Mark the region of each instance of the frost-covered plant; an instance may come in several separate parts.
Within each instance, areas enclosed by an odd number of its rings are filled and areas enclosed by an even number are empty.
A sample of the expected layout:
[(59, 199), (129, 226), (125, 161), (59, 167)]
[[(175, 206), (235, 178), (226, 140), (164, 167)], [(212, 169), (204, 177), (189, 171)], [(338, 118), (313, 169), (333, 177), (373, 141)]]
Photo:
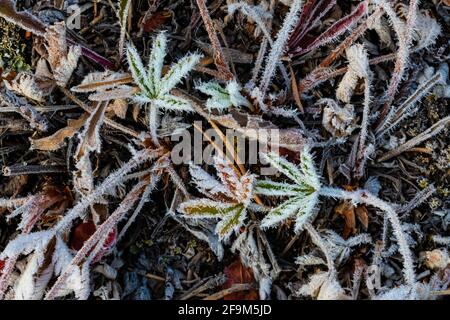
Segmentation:
[(216, 82), (212, 82), (202, 83), (196, 86), (196, 89), (207, 95), (212, 96), (206, 101), (206, 106), (210, 111), (214, 109), (221, 111), (225, 110), (231, 107), (237, 107), (242, 106), (251, 107), (251, 103), (241, 94), (241, 86), (235, 81), (237, 80), (232, 80), (226, 84), (225, 88)]
[(364, 16), (367, 11), (367, 3), (364, 1), (357, 6), (354, 11), (337, 21), (331, 26), (317, 37), (308, 37), (308, 32), (320, 22), (320, 19), (332, 9), (336, 3), (336, 1), (327, 0), (329, 1), (308, 1), (304, 6), (300, 20), (289, 41), (289, 53), (293, 56), (303, 55), (328, 43), (332, 42), (351, 28)]
[(352, 96), (355, 88), (359, 79), (365, 79), (369, 78), (370, 74), (369, 67), (369, 63), (367, 53), (363, 45), (357, 44), (348, 48), (346, 51), (347, 58), (349, 62), (348, 70), (342, 79), (337, 89), (336, 94), (338, 99), (344, 102), (349, 103)]
[(347, 104), (343, 107), (340, 107), (336, 101), (332, 99), (325, 98), (318, 101), (317, 104), (321, 104), (325, 105), (323, 111), (322, 124), (326, 130), (330, 133), (335, 137), (344, 137), (350, 135), (356, 127), (355, 121), (356, 115), (355, 116), (354, 106), (351, 104)]
[(314, 227), (310, 223), (306, 223), (305, 227), (313, 243), (318, 246), (325, 256), (328, 269), (328, 271), (320, 271), (310, 277), (308, 282), (301, 287), (294, 293), (297, 295), (309, 296), (317, 298), (319, 300), (337, 300), (348, 299), (343, 289), (339, 283), (337, 277), (337, 272), (330, 249), (326, 244), (324, 240)]
[(276, 182), (268, 180), (259, 180), (256, 184), (255, 189), (255, 193), (269, 196), (279, 196), (288, 197), (290, 198), (277, 207), (270, 211), (268, 215), (262, 220), (261, 227), (265, 228), (272, 227), (287, 219), (292, 216), (297, 216), (296, 220), (295, 231), (298, 232), (302, 230), (304, 224), (312, 219), (318, 202), (320, 183), (313, 161), (312, 155), (308, 149), (304, 149), (301, 154), (301, 161), (298, 167), (284, 159), (274, 154), (265, 154), (264, 156), (270, 165), (277, 169), (293, 181), (295, 184), (291, 184), (280, 182)]
[(253, 197), (253, 189), (254, 175), (246, 174), (239, 177), (229, 161), (217, 155), (214, 159), (214, 166), (220, 179), (220, 182), (213, 177), (197, 165), (190, 164), (190, 172), (197, 189), (209, 198), (196, 199), (185, 201), (179, 206), (178, 211), (188, 218), (201, 219), (207, 218), (220, 219), (216, 226), (216, 232), (219, 236), (219, 240), (226, 241), (230, 237), (233, 231), (237, 232), (243, 224), (247, 214), (247, 209)]
[(271, 227), (287, 219), (292, 216), (297, 216), (295, 230), (297, 232), (301, 231), (305, 225), (309, 223), (314, 216), (314, 210), (319, 200), (319, 196), (349, 200), (355, 205), (362, 204), (373, 206), (384, 211), (390, 221), (399, 247), (399, 251), (402, 255), (404, 260), (404, 274), (407, 284), (410, 289), (410, 297), (415, 298), (416, 283), (416, 279), (413, 262), (413, 257), (404, 230), (394, 207), (366, 190), (347, 191), (336, 188), (323, 186), (321, 184), (308, 147), (306, 147), (301, 154), (299, 166), (296, 166), (284, 159), (274, 154), (266, 155), (268, 162), (289, 178), (295, 182), (295, 184), (289, 184), (280, 182), (268, 181), (257, 181), (255, 187), (255, 193), (271, 196), (279, 196), (290, 197), (286, 201), (271, 211), (263, 220), (261, 224), (262, 227)]
[(141, 59), (135, 47), (130, 43), (127, 48), (127, 58), (132, 75), (135, 82), (139, 87), (141, 92), (134, 95), (133, 99), (138, 103), (148, 105), (149, 113), (149, 127), (154, 143), (158, 143), (157, 133), (157, 129), (159, 122), (159, 110), (186, 111), (193, 111), (190, 102), (182, 98), (174, 96), (170, 92), (194, 67), (199, 61), (202, 55), (196, 54), (191, 54), (184, 57), (171, 67), (167, 73), (163, 76), (163, 69), (164, 59), (166, 54), (167, 40), (165, 33), (160, 33), (153, 42), (152, 51), (149, 58), (148, 68), (145, 68)]

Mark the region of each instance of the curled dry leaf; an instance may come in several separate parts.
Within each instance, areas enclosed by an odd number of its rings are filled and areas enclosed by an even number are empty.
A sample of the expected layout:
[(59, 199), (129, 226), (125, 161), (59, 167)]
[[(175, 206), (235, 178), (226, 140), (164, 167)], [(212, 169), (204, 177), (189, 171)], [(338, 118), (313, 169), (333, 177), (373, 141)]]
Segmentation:
[(144, 16), (140, 23), (140, 30), (147, 33), (151, 33), (158, 29), (172, 18), (172, 11), (170, 10), (164, 10), (152, 13), (149, 9)]
[(349, 104), (345, 105), (342, 109), (333, 99), (322, 99), (322, 102), (327, 104), (323, 111), (322, 123), (325, 129), (335, 137), (344, 137), (350, 135), (356, 127), (356, 117), (353, 105)]
[(44, 37), (46, 41), (46, 46), (48, 54), (48, 58), (47, 59), (51, 67), (54, 79), (59, 86), (65, 87), (77, 66), (79, 57), (81, 56), (81, 46), (69, 46), (66, 37), (66, 31), (65, 22), (60, 23), (55, 23), (55, 25), (48, 27)]
[(344, 201), (336, 206), (334, 210), (336, 216), (341, 216), (344, 220), (344, 225), (343, 236), (346, 240), (350, 234), (355, 234), (357, 230), (356, 227), (356, 216), (366, 230), (368, 226), (368, 213), (367, 208), (363, 205), (355, 206), (349, 201)]
[(43, 102), (45, 97), (49, 95), (53, 89), (54, 86), (52, 81), (48, 79), (39, 78), (27, 72), (24, 72), (19, 74), (13, 79), (11, 83), (5, 82), (6, 87), (10, 90), (14, 91), (19, 94), (28, 98), (34, 100), (38, 102)]
[(115, 115), (121, 119), (125, 119), (128, 108), (128, 103), (123, 99), (117, 99), (110, 103), (108, 107), (108, 111), (111, 110), (114, 114)]
[(431, 251), (427, 251), (422, 254), (425, 261), (424, 262), (426, 266), (430, 269), (435, 270), (441, 270), (445, 268), (450, 264), (450, 260), (449, 255), (447, 250), (443, 249), (435, 249)]
[(78, 170), (74, 174), (74, 183), (77, 190), (83, 194), (91, 192), (94, 186), (92, 167), (89, 157), (92, 152), (100, 153), (101, 147), (101, 140), (99, 131), (104, 119), (107, 103), (103, 102), (98, 102), (96, 108), (86, 121), (85, 127), (83, 131), (80, 135), (80, 142), (78, 146), (74, 157), (76, 161), (75, 165)]
[(73, 120), (68, 120), (68, 125), (65, 127), (59, 130), (50, 136), (38, 139), (34, 139), (30, 138), (31, 148), (32, 149), (47, 151), (54, 151), (59, 149), (64, 146), (64, 141), (66, 138), (70, 139), (79, 131), (88, 118), (89, 114), (85, 113), (80, 118)]
[(368, 211), (365, 205), (360, 205), (355, 208), (355, 212), (358, 219), (362, 225), (365, 231), (366, 231), (368, 227), (369, 221)]

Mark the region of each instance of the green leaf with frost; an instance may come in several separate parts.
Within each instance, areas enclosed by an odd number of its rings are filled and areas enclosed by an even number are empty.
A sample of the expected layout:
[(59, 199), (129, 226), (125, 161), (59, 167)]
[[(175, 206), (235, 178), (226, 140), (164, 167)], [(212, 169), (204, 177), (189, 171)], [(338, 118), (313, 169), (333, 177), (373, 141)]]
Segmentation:
[(277, 207), (271, 210), (261, 222), (261, 227), (266, 228), (272, 227), (280, 223), (293, 216), (296, 216), (295, 232), (302, 230), (304, 224), (312, 218), (315, 212), (314, 209), (318, 203), (319, 195), (319, 191), (321, 187), (318, 175), (314, 166), (313, 158), (308, 148), (306, 148), (302, 151), (300, 159), (301, 161), (298, 166), (275, 154), (270, 153), (264, 155), (265, 159), (274, 167), (294, 182), (294, 184), (264, 180), (257, 181), (255, 188), (255, 193), (270, 196), (281, 196), (289, 198)]
[(225, 88), (216, 82), (212, 82), (202, 83), (196, 86), (196, 89), (207, 95), (212, 96), (206, 101), (206, 106), (209, 110), (216, 109), (221, 111), (227, 109), (231, 107), (238, 107), (242, 106), (251, 107), (251, 103), (241, 94), (241, 87), (235, 80), (231, 80), (233, 81), (228, 82)]
[(197, 165), (190, 163), (190, 173), (195, 184), (198, 190), (209, 198), (196, 199), (185, 201), (178, 207), (178, 211), (183, 214), (186, 218), (194, 218), (198, 219), (209, 218), (215, 218), (220, 220), (217, 224), (215, 230), (221, 241), (225, 241), (230, 237), (233, 232), (238, 232), (247, 216), (247, 208), (250, 203), (253, 196), (253, 189), (254, 179), (253, 175), (246, 174), (239, 177), (232, 167), (231, 163), (223, 158), (216, 156), (214, 159), (214, 165), (220, 180), (219, 181)]
[(146, 105), (150, 108), (157, 108), (154, 110), (150, 111), (149, 124), (152, 137), (154, 141), (158, 141), (156, 131), (159, 124), (159, 117), (156, 116), (159, 109), (177, 111), (192, 111), (192, 107), (187, 100), (171, 95), (170, 91), (189, 74), (201, 58), (201, 54), (190, 54), (182, 58), (178, 62), (171, 66), (170, 70), (163, 76), (164, 59), (166, 54), (167, 46), (167, 37), (163, 31), (156, 38), (153, 43), (148, 65), (146, 69), (135, 47), (130, 43), (127, 48), (127, 58), (134, 81), (142, 91), (133, 96), (135, 102)]

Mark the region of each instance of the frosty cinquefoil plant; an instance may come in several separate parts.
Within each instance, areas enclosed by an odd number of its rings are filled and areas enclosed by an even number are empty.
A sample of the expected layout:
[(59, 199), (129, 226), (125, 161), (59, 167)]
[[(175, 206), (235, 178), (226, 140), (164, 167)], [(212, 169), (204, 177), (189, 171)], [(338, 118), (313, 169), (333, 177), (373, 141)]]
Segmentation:
[(262, 220), (261, 225), (264, 228), (272, 227), (287, 219), (292, 216), (296, 216), (295, 232), (303, 231), (304, 226), (310, 222), (316, 214), (314, 210), (318, 203), (320, 196), (347, 200), (351, 201), (354, 205), (361, 204), (372, 206), (381, 210), (386, 214), (391, 224), (399, 246), (399, 252), (403, 255), (404, 265), (403, 273), (409, 289), (411, 298), (416, 298), (416, 278), (413, 263), (412, 254), (408, 245), (407, 240), (398, 216), (392, 205), (384, 201), (366, 190), (346, 191), (338, 188), (328, 187), (322, 185), (314, 165), (312, 156), (308, 147), (302, 151), (300, 165), (297, 166), (274, 154), (267, 154), (266, 157), (269, 163), (294, 182), (293, 184), (263, 180), (257, 181), (255, 187), (255, 193), (271, 196), (279, 196), (288, 197), (288, 199), (280, 205), (269, 212), (267, 216)]
[(258, 181), (255, 187), (255, 193), (270, 196), (286, 196), (290, 198), (274, 209), (262, 220), (261, 225), (264, 228), (271, 227), (288, 218), (294, 215), (296, 216), (295, 232), (302, 230), (304, 223), (310, 220), (314, 214), (314, 210), (318, 202), (318, 192), (320, 189), (320, 181), (313, 165), (313, 159), (308, 149), (304, 149), (301, 155), (301, 162), (299, 167), (274, 154), (265, 154), (264, 156), (269, 163), (292, 180), (294, 184), (264, 180)]
[(150, 132), (154, 143), (158, 144), (157, 133), (157, 129), (159, 122), (159, 109), (178, 111), (192, 111), (192, 106), (187, 100), (170, 94), (170, 92), (194, 67), (199, 61), (202, 55), (196, 54), (190, 54), (184, 57), (174, 64), (167, 73), (163, 77), (163, 71), (164, 59), (166, 54), (167, 40), (165, 33), (160, 33), (153, 42), (152, 51), (149, 58), (148, 68), (145, 68), (141, 59), (135, 47), (130, 43), (127, 48), (127, 58), (132, 75), (135, 82), (139, 87), (141, 91), (133, 96), (134, 100), (138, 103), (147, 105), (149, 113), (149, 122)]
[(202, 219), (207, 218), (220, 219), (216, 227), (216, 232), (219, 236), (219, 239), (225, 241), (229, 238), (233, 231), (238, 231), (242, 225), (246, 217), (247, 208), (252, 200), (253, 192), (254, 175), (246, 174), (239, 177), (232, 167), (230, 162), (222, 157), (216, 156), (214, 159), (214, 166), (221, 181), (221, 183), (197, 165), (190, 164), (190, 172), (197, 189), (209, 198), (190, 200), (183, 203), (179, 206), (178, 210), (188, 218)]

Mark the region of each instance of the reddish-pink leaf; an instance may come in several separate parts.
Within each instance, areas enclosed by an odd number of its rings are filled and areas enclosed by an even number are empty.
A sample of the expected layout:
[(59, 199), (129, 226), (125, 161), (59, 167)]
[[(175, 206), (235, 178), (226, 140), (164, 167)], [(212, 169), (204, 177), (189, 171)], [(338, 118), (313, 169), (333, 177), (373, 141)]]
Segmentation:
[[(70, 247), (75, 250), (80, 250), (83, 246), (86, 241), (95, 233), (96, 229), (95, 222), (89, 221), (87, 222), (82, 222), (75, 227), (72, 233), (70, 243)], [(115, 244), (117, 236), (117, 230), (114, 228), (108, 235), (104, 243), (102, 248), (96, 255), (92, 261), (92, 263), (95, 263), (101, 260), (101, 259)]]
[(321, 0), (318, 4), (316, 0), (306, 2), (303, 8), (299, 23), (292, 34), (289, 41), (289, 48), (294, 49), (299, 46), (304, 47), (303, 41), (308, 32), (335, 6), (337, 0)]
[(319, 36), (311, 43), (303, 48), (302, 47), (292, 48), (290, 53), (294, 56), (298, 56), (304, 54), (321, 46), (327, 43), (332, 41), (341, 35), (360, 20), (367, 12), (367, 2), (362, 2), (353, 12), (341, 19), (335, 23), (323, 33)]

